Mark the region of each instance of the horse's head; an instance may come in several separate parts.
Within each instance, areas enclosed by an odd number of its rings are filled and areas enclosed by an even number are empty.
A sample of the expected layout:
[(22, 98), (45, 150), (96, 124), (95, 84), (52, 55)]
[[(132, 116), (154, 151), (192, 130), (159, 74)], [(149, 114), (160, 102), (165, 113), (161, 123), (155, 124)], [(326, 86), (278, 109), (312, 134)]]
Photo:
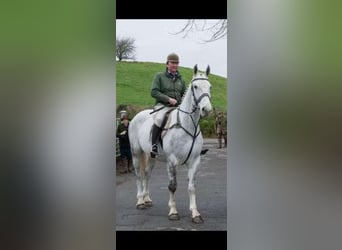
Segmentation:
[(198, 108), (199, 108), (201, 117), (207, 116), (212, 110), (211, 99), (211, 85), (208, 79), (208, 76), (210, 72), (210, 68), (208, 64), (205, 74), (199, 72), (198, 69), (197, 65), (194, 66), (194, 71), (193, 78), (191, 82), (191, 89), (193, 96), (195, 104)]

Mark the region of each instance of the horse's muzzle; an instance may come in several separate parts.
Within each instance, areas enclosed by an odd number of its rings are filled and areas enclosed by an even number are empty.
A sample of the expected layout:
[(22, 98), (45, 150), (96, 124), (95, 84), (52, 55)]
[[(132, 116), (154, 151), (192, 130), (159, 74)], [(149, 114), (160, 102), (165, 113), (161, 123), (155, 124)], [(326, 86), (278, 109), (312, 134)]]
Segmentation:
[(211, 111), (210, 107), (209, 109), (205, 107), (203, 107), (200, 112), (202, 118), (203, 117), (208, 116)]

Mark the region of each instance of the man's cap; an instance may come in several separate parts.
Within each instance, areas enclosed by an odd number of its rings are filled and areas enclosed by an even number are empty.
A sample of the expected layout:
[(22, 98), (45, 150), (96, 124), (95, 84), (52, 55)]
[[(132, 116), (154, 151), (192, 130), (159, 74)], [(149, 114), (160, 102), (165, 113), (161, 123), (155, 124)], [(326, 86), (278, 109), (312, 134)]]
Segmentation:
[(167, 58), (167, 62), (171, 61), (172, 62), (179, 62), (179, 56), (177, 54), (173, 53), (169, 54)]

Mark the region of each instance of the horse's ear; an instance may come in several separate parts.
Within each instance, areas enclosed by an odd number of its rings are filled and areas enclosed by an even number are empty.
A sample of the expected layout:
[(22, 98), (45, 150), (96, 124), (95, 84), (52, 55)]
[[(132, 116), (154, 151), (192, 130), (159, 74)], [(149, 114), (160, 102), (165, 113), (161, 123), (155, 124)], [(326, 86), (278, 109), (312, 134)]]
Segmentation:
[(210, 73), (210, 68), (208, 64), (206, 71), (206, 72), (207, 77)]
[(194, 67), (194, 75), (196, 75), (198, 71), (197, 63)]

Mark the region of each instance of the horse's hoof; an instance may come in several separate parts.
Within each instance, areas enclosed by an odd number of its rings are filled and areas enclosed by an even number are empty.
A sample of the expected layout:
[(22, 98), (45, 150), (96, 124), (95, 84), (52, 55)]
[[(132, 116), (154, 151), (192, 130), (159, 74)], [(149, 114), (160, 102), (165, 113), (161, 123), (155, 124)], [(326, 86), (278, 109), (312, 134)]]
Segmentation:
[(169, 220), (180, 220), (180, 216), (177, 214), (172, 214), (168, 216)]
[(145, 201), (144, 205), (147, 207), (152, 207), (152, 201)]
[(204, 222), (201, 216), (199, 216), (201, 215), (197, 216), (193, 218), (192, 217), (192, 222), (196, 224), (200, 224)]
[(145, 209), (146, 209), (146, 205), (143, 203), (141, 204), (136, 205), (136, 208), (140, 210)]

